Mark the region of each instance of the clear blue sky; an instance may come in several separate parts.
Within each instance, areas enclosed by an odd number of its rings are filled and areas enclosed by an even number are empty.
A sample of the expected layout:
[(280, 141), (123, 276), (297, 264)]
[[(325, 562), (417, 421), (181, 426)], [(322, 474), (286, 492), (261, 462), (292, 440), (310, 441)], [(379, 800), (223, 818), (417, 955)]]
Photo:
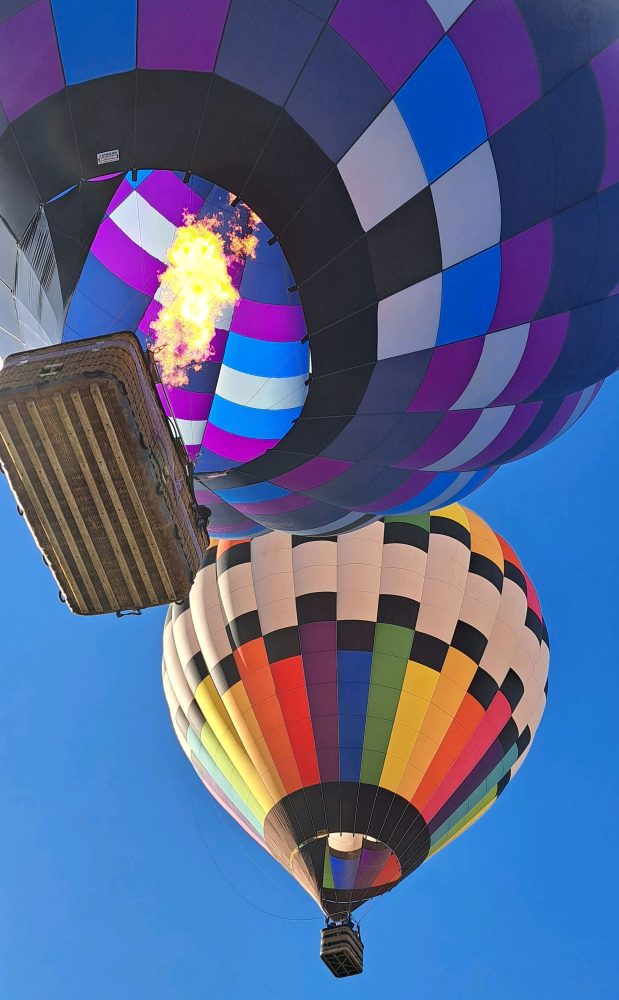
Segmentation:
[[(617, 859), (619, 658), (618, 651), (619, 378), (614, 378), (576, 428), (541, 453), (499, 472), (469, 503), (514, 545), (539, 589), (552, 644), (548, 709), (527, 762), (495, 807), (467, 833), (371, 909), (365, 921), (366, 971), (361, 978), (337, 982), (318, 961), (320, 918), (311, 900), (261, 851), (234, 829), (187, 767), (170, 729), (160, 683), (161, 609), (137, 619), (78, 619), (58, 604), (51, 581), (4, 484), (0, 482), (1, 619), (0, 760), (0, 995), (3, 1000), (181, 1000), (340, 997), (420, 997), (444, 1000), (526, 1000), (608, 998), (618, 995), (617, 970), (619, 863)], [(242, 900), (222, 878), (213, 858), (237, 888), (256, 904), (297, 919), (293, 922), (262, 914)], [(203, 832), (196, 828), (190, 786)]]

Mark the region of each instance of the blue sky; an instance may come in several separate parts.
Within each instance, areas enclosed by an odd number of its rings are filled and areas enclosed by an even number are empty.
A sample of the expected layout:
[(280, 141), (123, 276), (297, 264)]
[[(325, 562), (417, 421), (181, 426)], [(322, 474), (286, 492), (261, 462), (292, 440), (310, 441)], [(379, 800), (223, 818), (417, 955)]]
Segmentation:
[[(2, 685), (0, 699), (0, 993), (2, 1000), (189, 1000), (196, 998), (283, 998), (403, 996), (471, 1000), (609, 997), (616, 994), (617, 893), (619, 657), (617, 653), (619, 536), (616, 529), (619, 492), (617, 456), (619, 377), (607, 383), (589, 413), (565, 436), (539, 454), (502, 469), (469, 503), (512, 543), (537, 586), (551, 637), (549, 704), (528, 761), (496, 805), (473, 828), (388, 897), (374, 903), (362, 923), (367, 969), (361, 978), (337, 982), (318, 959), (320, 916), (312, 901), (220, 811), (188, 768), (171, 732), (160, 684), (161, 609), (135, 619), (77, 619), (58, 603), (52, 583), (4, 484), (0, 482), (0, 608)], [(242, 899), (240, 893), (253, 903), (294, 920), (266, 915)]]

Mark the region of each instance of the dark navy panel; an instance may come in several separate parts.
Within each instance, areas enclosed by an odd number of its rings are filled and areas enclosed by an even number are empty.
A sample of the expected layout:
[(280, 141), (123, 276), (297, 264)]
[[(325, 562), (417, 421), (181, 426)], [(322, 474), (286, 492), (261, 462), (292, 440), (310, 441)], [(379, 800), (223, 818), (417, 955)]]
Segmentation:
[(367, 459), (367, 455), (375, 450), (399, 422), (399, 415), (381, 414), (379, 415), (357, 415), (350, 419), (337, 437), (328, 446), (322, 449), (324, 456), (335, 459), (353, 461)]
[(192, 159), (196, 140), (200, 127), (209, 84), (211, 77), (207, 74), (187, 72), (138, 70), (136, 74), (137, 95), (135, 105), (136, 128), (135, 149), (135, 167), (187, 170), (193, 168)]
[(280, 233), (280, 240), (297, 282), (302, 282), (339, 253), (364, 235), (358, 217), (343, 180), (338, 171), (334, 168), (297, 213), (292, 220)]
[(377, 352), (377, 302), (368, 307), (312, 335), (310, 341), (313, 370), (326, 374), (343, 370), (375, 361)]
[(2, 217), (17, 239), (21, 238), (28, 225), (38, 210), (41, 198), (32, 181), (25, 162), (11, 130), (6, 130), (0, 138), (0, 209)]
[(261, 216), (268, 209), (270, 227), (277, 234), (307, 200), (332, 169), (332, 162), (316, 143), (286, 112), (281, 112), (243, 189), (243, 199)]
[(61, 56), (66, 80), (69, 85), (133, 69), (136, 64), (136, 38), (137, 0), (107, 0), (85, 4), (80, 0), (51, 0)]
[(378, 298), (383, 299), (440, 271), (442, 266), (442, 258), (438, 225), (431, 191), (428, 186), (373, 228), (367, 235)]
[(374, 451), (367, 452), (367, 462), (381, 462), (387, 465), (397, 464), (402, 461), (424, 444), (442, 421), (444, 414), (440, 412), (429, 412), (427, 413), (405, 413), (401, 415), (396, 425), (392, 427), (388, 439), (380, 443)]
[(553, 266), (546, 294), (538, 312), (538, 317), (546, 316), (565, 311), (583, 304), (585, 299), (584, 294), (592, 272), (598, 248), (598, 211), (596, 198), (591, 198), (555, 216), (552, 221), (554, 236), (554, 253)]
[(286, 105), (286, 110), (313, 137), (332, 160), (338, 161), (391, 99), (389, 91), (365, 62), (338, 33), (327, 27), (311, 55)]
[[(214, 76), (209, 89), (202, 126), (198, 136), (192, 168), (197, 173), (236, 194), (240, 192), (267, 140), (278, 116), (278, 108), (263, 98), (235, 84)], [(263, 217), (269, 228), (273, 228), (267, 213)]]
[[(118, 170), (127, 170), (134, 167), (136, 83), (136, 74), (131, 72), (86, 83), (69, 89), (68, 96), (85, 178), (100, 176)], [(115, 149), (119, 150), (119, 159), (117, 163), (98, 165), (96, 154)], [(148, 162), (149, 167), (155, 165)]]
[[(300, 291), (307, 327), (310, 332), (320, 329), (348, 316), (375, 302), (377, 298), (373, 274), (366, 242), (361, 241), (344, 252), (302, 285)], [(283, 244), (284, 250), (294, 273), (295, 269), (294, 260)]]
[(536, 0), (515, 0), (534, 45), (544, 92), (549, 90), (613, 41), (619, 30), (619, 8), (615, 0)]
[(593, 70), (588, 65), (553, 91), (544, 101), (544, 107), (552, 134), (557, 167), (554, 210), (559, 211), (596, 191), (602, 178), (605, 160), (605, 136), (604, 113), (599, 91)]
[(432, 351), (424, 350), (376, 362), (365, 395), (359, 406), (359, 413), (405, 413), (408, 407), (422, 383), (428, 368)]
[(322, 20), (290, 0), (263, 0), (258, 4), (253, 0), (232, 0), (228, 13), (223, 37), (220, 44), (215, 70), (218, 75), (254, 91), (274, 103), (281, 105), (286, 101), (323, 27)]
[(31, 4), (34, 0), (3, 0), (0, 10), (0, 24), (9, 19), (9, 18)]
[(605, 344), (598, 345), (598, 341), (602, 318), (602, 303), (597, 302), (576, 310), (571, 314), (566, 338), (560, 355), (548, 376), (530, 398), (538, 399), (563, 396), (592, 384), (596, 381), (596, 373), (600, 365), (600, 354), (604, 356), (607, 352)]
[(321, 375), (312, 379), (312, 391), (307, 397), (303, 411), (303, 418), (321, 415), (351, 415), (357, 411), (362, 401), (373, 371), (373, 365), (365, 365), (347, 369), (344, 373), (338, 372), (327, 375)]
[(542, 103), (528, 109), (489, 139), (497, 174), (501, 199), (501, 240), (506, 239), (533, 226), (551, 215), (555, 201), (556, 173), (556, 158), (548, 119)]
[(43, 201), (47, 201), (80, 179), (82, 174), (69, 107), (66, 90), (62, 90), (43, 101), (13, 123), (13, 130)]
[(596, 197), (598, 216), (598, 239), (594, 263), (584, 293), (584, 300), (593, 301), (608, 296), (619, 284), (619, 253), (617, 249), (619, 241), (619, 183), (599, 193)]

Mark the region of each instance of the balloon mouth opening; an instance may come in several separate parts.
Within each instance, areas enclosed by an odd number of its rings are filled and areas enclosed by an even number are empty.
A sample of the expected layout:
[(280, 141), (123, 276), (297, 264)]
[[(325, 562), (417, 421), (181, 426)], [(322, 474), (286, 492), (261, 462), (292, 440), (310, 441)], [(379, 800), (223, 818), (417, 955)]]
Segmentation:
[[(173, 171), (140, 169), (123, 174), (99, 225), (66, 318), (63, 340), (133, 330), (144, 345), (152, 344), (162, 376), (160, 396), (168, 417), (175, 423), (198, 476), (204, 477), (204, 487), (217, 489), (228, 470), (258, 458), (277, 445), (293, 427), (305, 404), (311, 370), (309, 344), (296, 281), (276, 235), (238, 195), (200, 176)], [(118, 316), (110, 316), (109, 302), (118, 306)]]

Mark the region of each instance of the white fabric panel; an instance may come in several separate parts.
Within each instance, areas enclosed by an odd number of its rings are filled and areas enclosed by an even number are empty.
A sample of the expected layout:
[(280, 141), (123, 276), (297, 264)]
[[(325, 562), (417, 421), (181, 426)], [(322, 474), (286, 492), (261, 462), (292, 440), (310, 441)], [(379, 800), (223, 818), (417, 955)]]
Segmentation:
[(442, 292), (442, 274), (437, 274), (380, 301), (378, 308), (378, 341), (377, 356), (378, 360), (404, 355), (435, 346), (440, 316)]
[(292, 408), (303, 404), (307, 393), (305, 375), (280, 378), (260, 376), (244, 373), (222, 364), (220, 370), (215, 394), (231, 402), (257, 409), (265, 409), (272, 410)]
[(392, 101), (379, 115), (341, 160), (338, 168), (350, 195), (362, 225), (366, 232), (427, 186), (427, 178), (414, 143), (396, 104)]
[(8, 286), (12, 288), (14, 283), (16, 262), (17, 246), (15, 239), (9, 230), (0, 219), (0, 279)]
[(207, 421), (203, 420), (195, 421), (176, 417), (175, 420), (170, 422), (174, 428), (178, 426), (179, 431), (184, 443), (188, 446), (201, 446)]
[[(15, 302), (11, 290), (2, 282), (0, 282), (0, 333), (10, 335), (19, 340), (19, 326)], [(6, 356), (6, 352), (2, 351), (2, 356)], [(15, 347), (14, 350), (20, 350), (20, 347)]]
[(50, 338), (37, 319), (20, 300), (16, 299), (16, 304), (17, 314), (19, 325), (20, 336), (27, 348), (36, 348), (49, 345), (51, 342)]
[(432, 194), (438, 222), (444, 270), (500, 242), (501, 224), (501, 203), (495, 166), (489, 143), (484, 143), (432, 184)]
[[(484, 450), (497, 436), (506, 424), (514, 411), (514, 406), (492, 408), (484, 411), (472, 429), (462, 442), (446, 456), (437, 462), (427, 467), (425, 471), (449, 471), (469, 462)], [(438, 506), (437, 501), (433, 503)]]
[(510, 382), (522, 358), (527, 342), (530, 324), (523, 325), (488, 335), (484, 339), (482, 353), (473, 376), (459, 399), (454, 403), (452, 408), (457, 410), (483, 408), (491, 404), (501, 393)]
[(469, 5), (472, 3), (472, 0), (428, 0), (429, 4), (433, 9), (446, 32)]
[(35, 329), (38, 324), (38, 320), (42, 293), (40, 281), (30, 263), (22, 252), (18, 250), (17, 259), (17, 276), (15, 288), (15, 294), (16, 302), (22, 304), (35, 319)]
[(110, 218), (133, 242), (144, 249), (152, 256), (161, 261), (165, 261), (167, 252), (173, 241), (176, 231), (176, 227), (153, 207), (134, 190), (131, 194), (118, 205), (111, 214)]

